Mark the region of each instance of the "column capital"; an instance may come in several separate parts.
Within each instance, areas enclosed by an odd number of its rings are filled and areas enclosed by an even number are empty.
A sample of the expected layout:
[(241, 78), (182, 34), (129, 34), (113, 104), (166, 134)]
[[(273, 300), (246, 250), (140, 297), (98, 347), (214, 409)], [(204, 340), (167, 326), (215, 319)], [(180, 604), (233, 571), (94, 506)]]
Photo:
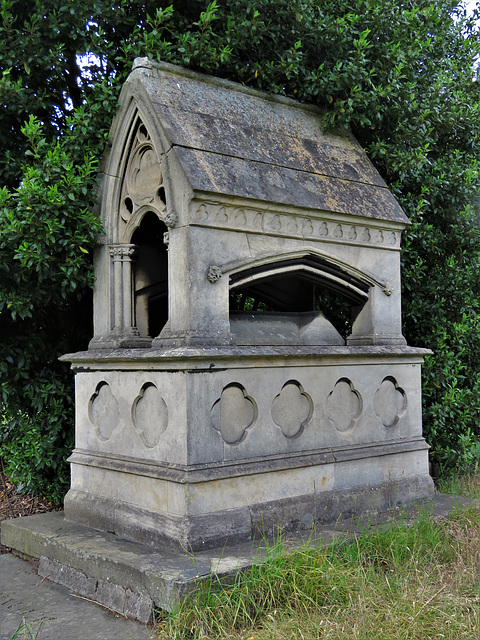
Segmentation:
[(109, 245), (110, 256), (114, 258), (127, 259), (132, 259), (136, 253), (137, 247), (135, 244), (116, 244), (114, 245)]

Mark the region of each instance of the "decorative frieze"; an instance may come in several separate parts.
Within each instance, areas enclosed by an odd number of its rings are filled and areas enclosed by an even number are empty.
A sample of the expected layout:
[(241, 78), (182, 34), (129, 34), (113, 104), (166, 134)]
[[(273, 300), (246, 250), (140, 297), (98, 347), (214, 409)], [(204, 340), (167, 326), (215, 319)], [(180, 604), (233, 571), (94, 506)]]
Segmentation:
[[(260, 433), (265, 420), (257, 421), (259, 414), (265, 416), (270, 415), (272, 422), (278, 429), (278, 437), (284, 437), (290, 440), (300, 438), (308, 427), (309, 433), (320, 427), (323, 434), (333, 431), (347, 435), (356, 427), (367, 406), (372, 407), (380, 428), (393, 429), (407, 412), (407, 395), (393, 376), (388, 376), (377, 382), (374, 393), (364, 398), (355, 386), (355, 381), (344, 376), (338, 379), (328, 388), (310, 389), (310, 395), (298, 380), (287, 379), (272, 401), (265, 398), (264, 394), (257, 396), (254, 389), (251, 395), (239, 381), (225, 385), (220, 396), (212, 400), (209, 422), (227, 445), (237, 445), (244, 441), (248, 433)], [(147, 382), (142, 385), (130, 406), (129, 430), (137, 434), (146, 449), (153, 449), (167, 438), (166, 432), (170, 421), (170, 415), (167, 401), (156, 384)], [(110, 440), (119, 422), (119, 401), (123, 392), (103, 380), (96, 385), (88, 403), (88, 416), (99, 440), (104, 443)]]
[(203, 203), (194, 210), (191, 221), (192, 224), (245, 232), (259, 233), (314, 240), (318, 239), (349, 244), (350, 243), (396, 249), (400, 248), (400, 233), (396, 231), (384, 230), (365, 224), (353, 224), (330, 220), (326, 221), (294, 215), (277, 213), (249, 208), (232, 208), (210, 203)]

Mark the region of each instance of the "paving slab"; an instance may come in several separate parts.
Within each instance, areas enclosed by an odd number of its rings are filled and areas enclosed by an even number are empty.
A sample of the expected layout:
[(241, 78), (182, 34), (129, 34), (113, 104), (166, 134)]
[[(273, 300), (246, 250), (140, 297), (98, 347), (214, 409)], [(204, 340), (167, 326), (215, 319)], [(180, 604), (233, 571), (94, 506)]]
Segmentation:
[[(27, 625), (41, 625), (38, 640), (60, 637), (64, 640), (129, 639), (149, 639), (149, 627), (130, 620), (123, 615), (115, 615), (111, 610), (148, 623), (154, 609), (171, 610), (193, 590), (200, 580), (207, 579), (213, 574), (227, 583), (239, 571), (267, 558), (269, 544), (263, 540), (192, 553), (186, 549), (170, 548), (153, 548), (106, 533), (66, 521), (62, 512), (54, 512), (2, 522), (2, 543), (29, 557), (38, 559), (38, 575), (31, 564), (9, 554), (0, 556), (0, 640), (9, 640), (24, 620)], [(396, 522), (407, 525), (422, 516), (447, 515), (466, 508), (478, 508), (480, 501), (437, 493), (432, 501), (407, 508), (393, 509), (387, 512), (366, 514), (358, 518), (339, 520), (333, 528), (323, 528), (282, 538), (291, 549), (306, 543), (320, 545), (377, 530)], [(110, 610), (97, 606), (93, 601), (106, 605)]]
[(152, 637), (147, 626), (115, 614), (96, 604), (74, 595), (70, 590), (40, 577), (31, 563), (9, 554), (2, 554), (0, 558), (0, 640), (10, 640), (18, 630), (17, 639), (32, 638), (43, 640), (148, 640)]

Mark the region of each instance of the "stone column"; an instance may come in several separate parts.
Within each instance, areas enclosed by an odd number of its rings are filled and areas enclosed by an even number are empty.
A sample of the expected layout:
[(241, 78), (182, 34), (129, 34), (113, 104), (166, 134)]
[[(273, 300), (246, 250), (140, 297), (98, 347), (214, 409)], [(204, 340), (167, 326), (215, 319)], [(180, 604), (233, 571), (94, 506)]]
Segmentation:
[(122, 330), (123, 324), (122, 286), (122, 263), (123, 259), (122, 252), (122, 247), (118, 246), (110, 246), (110, 255), (112, 259), (113, 277), (113, 290), (111, 295), (113, 310), (113, 331), (118, 332)]
[(135, 318), (133, 300), (132, 262), (136, 250), (136, 246), (132, 244), (119, 244), (117, 245), (110, 245), (109, 249), (112, 260), (113, 268), (113, 288), (111, 299), (113, 314), (113, 325), (111, 333), (117, 336), (133, 337), (139, 336), (139, 332), (135, 325)]

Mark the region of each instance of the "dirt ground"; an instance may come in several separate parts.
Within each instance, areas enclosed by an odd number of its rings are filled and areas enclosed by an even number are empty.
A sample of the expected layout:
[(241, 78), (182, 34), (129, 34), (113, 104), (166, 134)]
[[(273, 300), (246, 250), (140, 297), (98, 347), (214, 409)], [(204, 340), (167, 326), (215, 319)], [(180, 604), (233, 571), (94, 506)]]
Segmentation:
[[(13, 518), (26, 516), (56, 510), (60, 510), (60, 507), (41, 497), (18, 493), (13, 483), (9, 481), (5, 474), (3, 461), (0, 458), (0, 523), (4, 520)], [(10, 549), (0, 544), (0, 554), (8, 553)]]

